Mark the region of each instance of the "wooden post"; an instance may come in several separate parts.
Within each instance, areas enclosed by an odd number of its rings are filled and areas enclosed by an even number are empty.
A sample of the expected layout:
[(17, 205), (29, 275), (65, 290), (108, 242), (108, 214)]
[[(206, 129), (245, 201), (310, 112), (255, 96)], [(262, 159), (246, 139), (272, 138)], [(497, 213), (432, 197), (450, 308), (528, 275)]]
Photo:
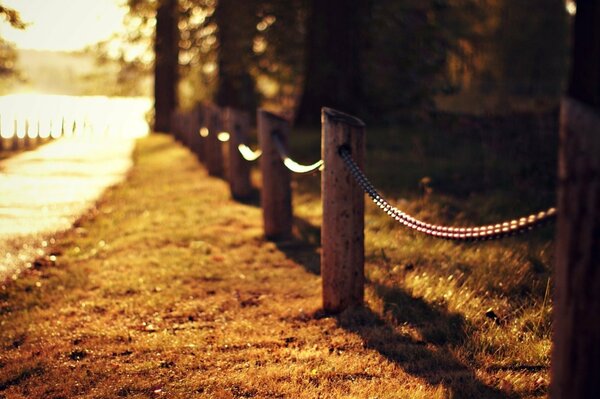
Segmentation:
[(250, 128), (250, 116), (248, 113), (227, 107), (225, 111), (225, 129), (230, 135), (229, 141), (228, 174), (228, 178), (232, 197), (239, 200), (246, 199), (251, 195), (252, 189), (250, 177), (251, 166), (249, 162), (243, 159), (238, 149), (239, 144), (245, 144), (247, 135)]
[(258, 137), (261, 150), (260, 167), (262, 177), (261, 198), (265, 236), (269, 239), (274, 240), (286, 239), (291, 237), (292, 227), (291, 180), (290, 171), (285, 167), (273, 142), (273, 136), (276, 135), (286, 147), (290, 129), (289, 121), (275, 114), (259, 109), (257, 113)]
[(210, 176), (223, 177), (224, 175), (224, 161), (222, 144), (218, 139), (218, 133), (223, 129), (222, 122), (221, 109), (215, 105), (210, 105), (208, 112), (208, 124), (209, 134), (207, 138), (206, 153), (207, 162), (206, 165)]
[(190, 128), (190, 150), (196, 155), (197, 159), (201, 162), (205, 162), (206, 158), (204, 148), (206, 139), (200, 135), (200, 129), (204, 126), (205, 116), (205, 110), (202, 104), (197, 104), (194, 108), (192, 119), (192, 124)]
[(190, 141), (191, 139), (189, 130), (190, 126), (190, 116), (189, 111), (181, 111), (180, 118), (180, 129), (181, 141), (183, 145), (189, 149), (190, 147)]
[(188, 119), (186, 131), (186, 144), (189, 149), (192, 153), (196, 154), (196, 150), (198, 131), (198, 123), (199, 125), (198, 116), (198, 111), (196, 107), (193, 107), (188, 113)]
[(568, 96), (561, 105), (559, 164), (558, 217), (556, 243), (556, 261), (554, 277), (555, 291), (550, 397), (554, 399), (571, 399), (600, 398), (600, 312), (600, 0), (577, 0), (577, 11), (574, 28), (574, 40)]
[(322, 173), (322, 192), (323, 210), (321, 236), (322, 251), (321, 256), (321, 265), (323, 308), (326, 312), (337, 313), (349, 307), (359, 306), (363, 303), (364, 293), (364, 193), (349, 171), (339, 153), (341, 147), (347, 148), (360, 168), (364, 169), (365, 125), (358, 119), (329, 108), (322, 108), (322, 158), (324, 162), (324, 169)]
[(20, 145), (20, 140), (18, 136), (18, 123), (16, 119), (14, 120), (13, 131), (12, 151), (16, 151), (19, 149)]
[(178, 124), (179, 115), (177, 110), (173, 110), (171, 114), (170, 122), (171, 132), (176, 140), (182, 142), (181, 137), (180, 130)]
[(24, 136), (23, 140), (24, 146), (24, 148), (28, 148), (31, 147), (31, 140), (29, 136), (29, 131), (30, 127), (29, 124), (29, 120), (25, 120)]

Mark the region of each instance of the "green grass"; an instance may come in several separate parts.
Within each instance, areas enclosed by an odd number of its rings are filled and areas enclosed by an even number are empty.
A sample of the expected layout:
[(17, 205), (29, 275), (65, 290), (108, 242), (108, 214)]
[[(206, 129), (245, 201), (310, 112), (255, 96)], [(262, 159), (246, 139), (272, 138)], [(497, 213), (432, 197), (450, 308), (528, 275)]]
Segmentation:
[[(259, 207), (230, 201), (226, 183), (209, 177), (190, 154), (166, 137), (157, 135), (141, 140), (135, 153), (135, 165), (126, 183), (109, 190), (95, 208), (69, 232), (59, 238), (53, 251), (57, 261), (40, 262), (38, 267), (0, 289), (0, 397), (13, 398), (194, 398), (291, 397), (429, 398), (540, 397), (547, 395), (551, 302), (547, 295), (552, 257), (551, 229), (499, 242), (465, 244), (437, 241), (408, 232), (368, 205), (366, 219), (367, 294), (365, 308), (350, 310), (334, 318), (320, 312), (320, 279), (318, 275), (320, 209), (318, 175), (297, 177), (294, 181), (295, 240), (279, 246), (263, 239)], [(501, 185), (493, 192), (484, 192), (472, 174), (483, 172), (468, 165), (477, 156), (476, 145), (465, 143), (459, 158), (444, 151), (455, 138), (440, 136), (438, 141), (413, 128), (398, 132), (378, 130), (369, 133), (369, 148), (368, 173), (393, 203), (433, 222), (481, 222), (533, 210), (529, 194), (544, 202), (538, 191), (552, 199), (551, 188), (527, 186), (516, 193)], [(318, 133), (305, 132), (292, 138), (292, 155), (302, 161), (312, 161), (319, 156)], [(432, 175), (432, 192), (424, 193), (418, 181)], [(458, 191), (450, 181), (464, 181)], [(485, 316), (490, 308), (498, 318)], [(493, 180), (496, 170), (486, 170)]]

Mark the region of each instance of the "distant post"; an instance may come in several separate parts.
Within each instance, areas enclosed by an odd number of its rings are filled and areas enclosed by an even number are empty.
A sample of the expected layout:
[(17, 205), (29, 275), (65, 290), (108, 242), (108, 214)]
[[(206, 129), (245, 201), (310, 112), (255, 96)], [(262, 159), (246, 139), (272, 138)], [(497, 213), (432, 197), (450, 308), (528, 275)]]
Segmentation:
[(261, 198), (265, 236), (269, 239), (274, 240), (285, 239), (291, 237), (292, 231), (291, 177), (290, 172), (284, 165), (273, 141), (273, 136), (277, 135), (281, 142), (286, 146), (290, 130), (290, 121), (260, 108), (257, 113), (257, 122), (259, 143), (262, 153), (259, 163), (262, 177)]
[(12, 151), (16, 151), (19, 149), (20, 145), (20, 140), (18, 136), (18, 123), (16, 119), (14, 120), (13, 131)]
[(250, 173), (251, 167), (250, 163), (243, 159), (238, 149), (239, 144), (244, 144), (250, 128), (250, 114), (229, 107), (225, 109), (225, 128), (230, 134), (229, 144), (228, 171), (228, 178), (232, 197), (239, 200), (248, 198), (251, 194), (252, 189), (250, 177)]
[(25, 122), (25, 128), (24, 133), (25, 131), (24, 138), (24, 146), (25, 148), (29, 148), (31, 145), (31, 141), (29, 136), (30, 132), (29, 130), (30, 128), (29, 120), (26, 119)]
[(173, 110), (171, 114), (170, 123), (171, 128), (173, 135), (176, 140), (181, 142), (182, 141), (179, 123), (179, 111), (177, 110)]
[(207, 114), (208, 118), (207, 122), (209, 131), (206, 146), (206, 166), (210, 176), (223, 177), (224, 175), (224, 161), (222, 144), (218, 139), (218, 134), (222, 129), (222, 120), (221, 109), (215, 105), (209, 105)]
[(199, 133), (200, 125), (200, 111), (198, 106), (194, 106), (190, 112), (190, 118), (187, 135), (187, 145), (191, 152), (195, 154), (198, 159), (200, 159), (198, 148), (200, 139)]
[(572, 51), (571, 73), (568, 95), (561, 104), (560, 127), (557, 247), (554, 280), (556, 288), (555, 293), (550, 398), (555, 399), (579, 399), (600, 397), (600, 259), (600, 0), (579, 0), (577, 4)]
[(321, 183), (323, 210), (321, 236), (322, 251), (321, 256), (321, 266), (323, 309), (327, 312), (338, 313), (349, 307), (358, 306), (363, 303), (364, 289), (364, 193), (348, 170), (339, 152), (341, 147), (348, 149), (358, 166), (364, 169), (365, 124), (358, 119), (330, 108), (322, 108), (322, 157), (324, 164)]

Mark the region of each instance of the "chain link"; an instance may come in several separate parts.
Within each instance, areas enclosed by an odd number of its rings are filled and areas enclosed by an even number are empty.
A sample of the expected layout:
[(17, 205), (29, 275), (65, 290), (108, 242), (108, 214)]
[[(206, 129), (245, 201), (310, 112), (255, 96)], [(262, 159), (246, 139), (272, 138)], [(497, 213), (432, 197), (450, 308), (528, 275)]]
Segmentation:
[(436, 225), (421, 221), (411, 216), (391, 205), (379, 194), (353, 159), (347, 147), (340, 147), (339, 153), (353, 177), (365, 192), (377, 206), (392, 218), (407, 227), (430, 236), (444, 239), (462, 241), (477, 241), (498, 239), (529, 231), (543, 223), (553, 219), (556, 215), (556, 209), (552, 208), (526, 217), (486, 226), (468, 227), (456, 227)]
[(283, 144), (280, 139), (277, 135), (273, 135), (273, 141), (276, 148), (285, 166), (291, 171), (298, 174), (305, 174), (317, 171), (318, 170), (322, 170), (323, 164), (323, 160), (320, 160), (310, 165), (303, 165), (298, 163), (289, 157), (287, 153)]

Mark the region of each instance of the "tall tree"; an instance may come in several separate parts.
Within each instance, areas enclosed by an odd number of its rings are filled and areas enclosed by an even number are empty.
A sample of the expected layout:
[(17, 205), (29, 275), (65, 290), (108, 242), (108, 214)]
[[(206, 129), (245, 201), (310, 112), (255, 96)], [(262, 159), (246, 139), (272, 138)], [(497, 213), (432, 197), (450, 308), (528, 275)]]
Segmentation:
[(600, 0), (578, 0), (575, 20), (571, 72), (568, 94), (562, 105), (561, 118), (558, 205), (557, 249), (554, 281), (556, 285), (554, 311), (551, 398), (556, 399), (600, 398), (600, 381), (597, 376), (600, 365), (600, 254), (600, 62)]
[(215, 102), (221, 106), (229, 106), (254, 112), (258, 104), (254, 81), (250, 73), (254, 57), (253, 49), (254, 35), (258, 21), (257, 10), (257, 2), (252, 0), (245, 0), (241, 2), (236, 0), (218, 0), (215, 10), (215, 21), (217, 25), (218, 55), (218, 76)]
[(155, 54), (155, 78), (154, 90), (155, 104), (154, 108), (155, 112), (154, 129), (156, 131), (168, 132), (171, 128), (171, 115), (177, 106), (178, 63), (179, 49), (178, 12), (178, 4), (177, 0), (159, 0), (156, 15), (156, 29), (154, 46)]
[(357, 114), (364, 105), (363, 74), (361, 59), (363, 43), (364, 19), (368, 14), (369, 2), (365, 0), (310, 0), (306, 22), (307, 33), (303, 90), (296, 118), (297, 123), (315, 125), (320, 121), (320, 108), (326, 106), (339, 109), (349, 113)]
[[(1, 86), (4, 86), (7, 80), (13, 81), (14, 78), (20, 76), (16, 68), (17, 53), (13, 44), (0, 37), (0, 82)], [(26, 25), (21, 18), (18, 11), (0, 4), (0, 17), (5, 19), (14, 29), (25, 29)]]
[(512, 94), (529, 96), (542, 95), (559, 95), (562, 91), (563, 78), (566, 74), (568, 55), (568, 15), (565, 9), (565, 0), (502, 0), (499, 6), (499, 23), (493, 38), (495, 55), (494, 59), (498, 74), (498, 89), (507, 94)]

